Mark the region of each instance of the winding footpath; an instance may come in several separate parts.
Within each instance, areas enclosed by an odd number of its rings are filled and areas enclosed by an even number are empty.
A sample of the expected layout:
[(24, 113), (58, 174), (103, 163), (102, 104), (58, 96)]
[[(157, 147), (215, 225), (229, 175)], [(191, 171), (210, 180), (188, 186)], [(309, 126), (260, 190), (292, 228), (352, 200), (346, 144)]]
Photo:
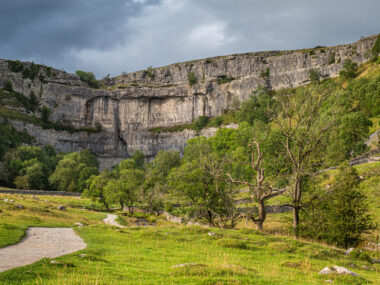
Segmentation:
[(121, 228), (123, 228), (125, 227), (116, 222), (117, 215), (111, 214), (106, 214), (107, 216), (104, 220), (103, 218), (103, 222), (107, 224)]
[(23, 240), (16, 244), (5, 247), (0, 249), (0, 272), (2, 272), (17, 267), (31, 264), (43, 258), (54, 258), (74, 252), (86, 248), (86, 243), (76, 234), (72, 228), (54, 228), (30, 227), (27, 231), (27, 235)]

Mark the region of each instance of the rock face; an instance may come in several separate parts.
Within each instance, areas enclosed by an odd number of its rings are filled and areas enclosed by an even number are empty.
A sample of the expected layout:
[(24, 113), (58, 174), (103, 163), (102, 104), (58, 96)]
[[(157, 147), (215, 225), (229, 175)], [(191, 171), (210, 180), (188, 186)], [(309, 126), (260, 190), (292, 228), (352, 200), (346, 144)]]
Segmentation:
[[(48, 73), (43, 71), (33, 80), (23, 77), (21, 72), (11, 72), (7, 60), (0, 60), (0, 88), (8, 80), (12, 81), (13, 89), (28, 96), (32, 92), (39, 95), (40, 105), (51, 109), (50, 120), (78, 128), (101, 126), (102, 131), (98, 133), (75, 132), (71, 133), (42, 128), (29, 123), (12, 120), (11, 123), (19, 130), (25, 129), (35, 137), (38, 145), (52, 145), (59, 151), (77, 151), (88, 148), (99, 157), (103, 167), (112, 165), (127, 157), (135, 151), (140, 150), (150, 159), (160, 150), (176, 149), (182, 151), (188, 139), (197, 135), (194, 131), (187, 130), (175, 133), (156, 133), (149, 130), (158, 127), (167, 127), (189, 123), (201, 116), (217, 116), (230, 107), (236, 100), (243, 101), (249, 98), (252, 91), (260, 86), (276, 89), (297, 86), (309, 83), (309, 72), (311, 68), (320, 71), (323, 78), (337, 76), (345, 59), (349, 58), (360, 64), (368, 60), (368, 53), (376, 39), (376, 35), (362, 39), (352, 44), (341, 45), (332, 47), (305, 50), (260, 52), (225, 56), (169, 65), (161, 68), (149, 69), (102, 80), (103, 89), (91, 89), (75, 75), (53, 69)], [(209, 136), (214, 134), (216, 130), (203, 130), (202, 135)], [(30, 67), (31, 63), (23, 63), (24, 67)]]

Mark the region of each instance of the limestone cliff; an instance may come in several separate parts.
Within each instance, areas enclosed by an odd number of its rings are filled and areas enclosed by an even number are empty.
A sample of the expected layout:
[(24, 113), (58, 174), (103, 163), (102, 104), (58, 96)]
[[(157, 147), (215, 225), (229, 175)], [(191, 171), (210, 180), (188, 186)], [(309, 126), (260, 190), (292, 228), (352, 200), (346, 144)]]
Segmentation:
[[(71, 133), (42, 128), (29, 123), (14, 120), (10, 122), (18, 129), (26, 128), (34, 137), (39, 145), (51, 144), (59, 151), (77, 151), (86, 147), (97, 154), (105, 167), (129, 156), (136, 150), (141, 150), (148, 157), (153, 157), (159, 150), (176, 149), (182, 151), (188, 139), (197, 135), (194, 131), (187, 130), (176, 133), (155, 133), (148, 131), (155, 127), (165, 127), (189, 123), (201, 116), (217, 116), (230, 106), (234, 100), (244, 101), (249, 98), (252, 91), (260, 86), (276, 89), (301, 85), (309, 83), (309, 69), (317, 69), (325, 78), (337, 76), (345, 59), (349, 58), (360, 64), (368, 60), (368, 53), (376, 39), (376, 35), (362, 39), (352, 44), (291, 51), (274, 51), (239, 54), (198, 60), (149, 69), (102, 80), (103, 87), (99, 89), (91, 89), (75, 75), (54, 69), (47, 70), (42, 69), (34, 80), (27, 78), (20, 72), (10, 71), (8, 60), (0, 60), (0, 88), (10, 79), (15, 90), (26, 95), (32, 92), (39, 95), (40, 105), (48, 107), (51, 111), (50, 120), (78, 128), (101, 125), (102, 131), (98, 133), (75, 132)], [(203, 130), (203, 135), (212, 135), (216, 130)], [(25, 68), (30, 67), (31, 63), (23, 63)]]

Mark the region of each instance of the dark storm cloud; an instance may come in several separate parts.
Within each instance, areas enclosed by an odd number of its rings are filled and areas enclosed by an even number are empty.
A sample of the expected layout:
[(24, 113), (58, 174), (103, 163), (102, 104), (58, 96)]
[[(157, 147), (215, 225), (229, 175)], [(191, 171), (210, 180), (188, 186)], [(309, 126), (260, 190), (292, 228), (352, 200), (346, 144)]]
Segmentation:
[(137, 14), (148, 5), (156, 4), (160, 1), (106, 0), (108, 1), (94, 0), (2, 0), (0, 12), (0, 57), (17, 58), (51, 62), (64, 66), (66, 62), (70, 62), (70, 51), (92, 48), (99, 50), (111, 49), (119, 43), (125, 41), (133, 30), (126, 31), (126, 24), (129, 18)]
[(125, 71), (131, 71), (145, 68), (150, 65), (158, 66), (180, 61), (217, 55), (251, 51), (274, 49), (291, 49), (352, 42), (363, 36), (380, 32), (380, 23), (378, 16), (380, 1), (376, 0), (359, 1), (355, 0), (290, 0), (286, 1), (274, 0), (259, 1), (253, 0), (105, 0), (2, 0), (0, 6), (0, 58), (16, 58), (41, 62), (73, 72), (77, 69), (92, 70), (100, 77), (108, 73), (115, 75)]

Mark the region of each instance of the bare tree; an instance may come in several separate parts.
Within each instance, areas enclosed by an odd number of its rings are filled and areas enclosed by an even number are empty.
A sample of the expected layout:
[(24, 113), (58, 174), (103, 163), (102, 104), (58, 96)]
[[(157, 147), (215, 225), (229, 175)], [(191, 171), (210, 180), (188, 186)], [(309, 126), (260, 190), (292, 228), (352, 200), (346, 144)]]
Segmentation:
[[(239, 180), (235, 180), (228, 172), (227, 176), (229, 181), (236, 184), (247, 185), (250, 191), (250, 198), (251, 202), (256, 202), (258, 206), (257, 212), (252, 208), (250, 212), (247, 214), (247, 218), (254, 222), (258, 230), (263, 231), (263, 224), (266, 218), (265, 201), (282, 193), (286, 190), (284, 189), (274, 189), (270, 184), (265, 181), (265, 169), (263, 166), (263, 157), (262, 146), (263, 142), (267, 139), (268, 135), (268, 131), (266, 131), (262, 138), (259, 139), (254, 129), (252, 131), (252, 141), (247, 144), (250, 150), (250, 162), (238, 162), (241, 164), (248, 164), (256, 174), (256, 178), (249, 181)], [(250, 182), (253, 180), (256, 182)]]

